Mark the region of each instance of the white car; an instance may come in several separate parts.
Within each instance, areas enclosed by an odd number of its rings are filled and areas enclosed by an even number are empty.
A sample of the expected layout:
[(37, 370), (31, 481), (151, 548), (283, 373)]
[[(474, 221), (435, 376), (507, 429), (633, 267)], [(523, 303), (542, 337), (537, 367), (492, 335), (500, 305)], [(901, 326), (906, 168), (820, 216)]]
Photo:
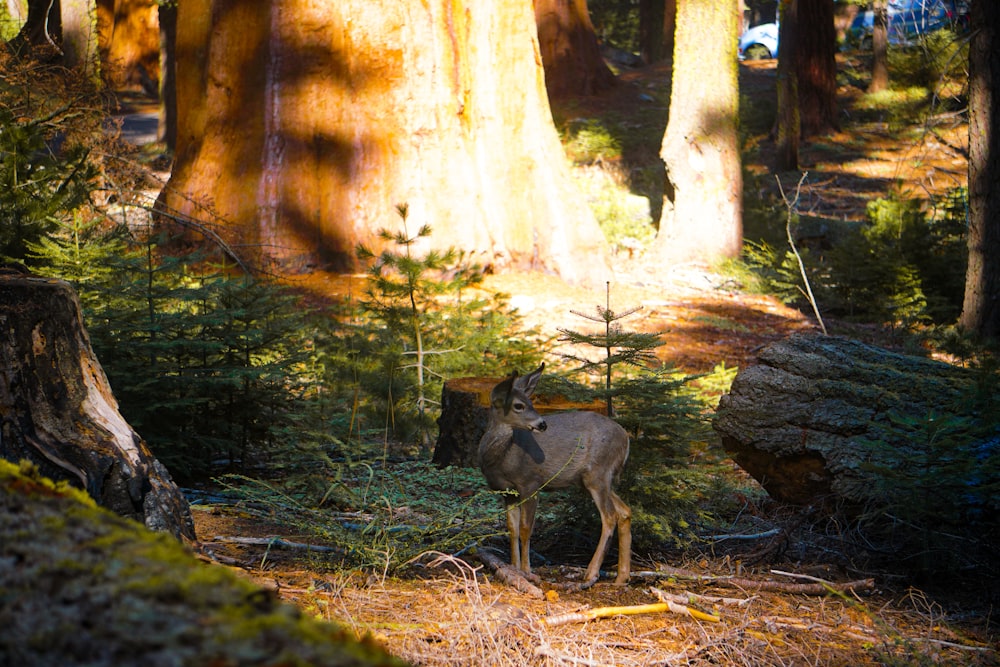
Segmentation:
[(779, 27), (777, 23), (767, 23), (758, 25), (747, 29), (740, 38), (738, 50), (738, 56), (740, 60), (755, 60), (776, 58), (778, 54), (778, 41)]

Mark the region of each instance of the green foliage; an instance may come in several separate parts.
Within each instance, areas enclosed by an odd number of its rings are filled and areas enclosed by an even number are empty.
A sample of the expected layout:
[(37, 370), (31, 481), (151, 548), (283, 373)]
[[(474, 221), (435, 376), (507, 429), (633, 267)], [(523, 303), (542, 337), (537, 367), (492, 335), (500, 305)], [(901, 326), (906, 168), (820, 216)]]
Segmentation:
[[(690, 384), (694, 378), (675, 373), (667, 368), (643, 372), (622, 381), (619, 386), (621, 404), (618, 420), (630, 434), (631, 444), (629, 461), (619, 487), (631, 507), (640, 542), (682, 541), (685, 533), (690, 534), (691, 522), (708, 522), (712, 495), (722, 478), (717, 468), (721, 455), (710, 451), (711, 431), (706, 417), (707, 407)], [(698, 467), (690, 464), (700, 458)]]
[(620, 157), (622, 152), (621, 143), (607, 127), (604, 122), (594, 119), (576, 120), (568, 125), (563, 141), (566, 152), (574, 164), (593, 164), (598, 162), (610, 160)]
[(5, 95), (0, 98), (0, 260), (25, 261), (28, 243), (37, 242), (61, 221), (72, 215), (74, 210), (87, 201), (96, 170), (89, 160), (89, 152), (83, 145), (67, 143), (63, 126), (70, 111), (69, 107), (61, 108), (42, 118), (23, 118), (4, 103), (8, 101)]
[(587, 5), (592, 23), (599, 38), (627, 51), (637, 52), (639, 48), (639, 0), (590, 0)]
[(349, 371), (371, 399), (372, 415), (382, 414), (381, 425), (386, 425), (393, 436), (401, 440), (429, 445), (429, 434), (436, 417), (436, 401), (430, 397), (440, 395), (443, 378), (469, 372), (484, 373), (496, 372), (508, 364), (528, 366), (541, 356), (536, 343), (517, 331), (518, 316), (506, 306), (503, 295), (468, 298), (469, 288), (481, 282), (482, 274), (478, 267), (465, 262), (458, 250), (414, 252), (415, 247), (432, 233), (429, 226), (423, 226), (411, 237), (406, 229), (407, 209), (404, 205), (397, 208), (404, 227), (400, 234), (383, 230), (380, 237), (391, 245), (377, 255), (363, 245), (356, 250), (359, 258), (370, 263), (367, 295), (359, 302), (358, 319), (347, 339)]
[(579, 370), (586, 372), (599, 367), (604, 366), (605, 386), (603, 397), (606, 402), (608, 415), (614, 417), (613, 398), (618, 392), (612, 390), (612, 375), (614, 366), (618, 364), (640, 367), (655, 361), (655, 356), (651, 351), (663, 344), (659, 333), (646, 333), (623, 330), (619, 321), (637, 312), (640, 308), (633, 308), (617, 313), (610, 309), (610, 282), (607, 286), (607, 307), (596, 306), (597, 316), (573, 311), (573, 313), (588, 320), (604, 325), (604, 331), (597, 333), (586, 333), (568, 329), (558, 329), (564, 335), (560, 340), (575, 345), (583, 345), (601, 349), (604, 353), (604, 357), (596, 361), (574, 354), (565, 354), (564, 357), (581, 364)]
[(284, 446), (293, 429), (309, 425), (302, 401), (309, 384), (301, 351), (307, 347), (310, 327), (293, 295), (278, 286), (245, 278), (233, 278), (199, 265), (197, 255), (174, 257), (159, 252), (161, 238), (153, 237), (137, 244), (120, 230), (102, 234), (98, 225), (74, 220), (40, 243), (32, 245), (33, 258), (47, 273), (72, 281), (80, 295), (93, 347), (110, 381), (124, 416), (147, 441), (156, 455), (181, 479), (205, 476), (222, 465), (239, 467), (260, 465)]
[(854, 497), (868, 509), (864, 524), (913, 570), (928, 573), (978, 566), (995, 558), (990, 552), (1000, 534), (1000, 424), (995, 417), (998, 376), (994, 373), (983, 373), (984, 383), (977, 394), (966, 398), (972, 407), (961, 408), (956, 414), (977, 414), (981, 417), (966, 417), (933, 413), (917, 418), (896, 414), (889, 415), (883, 437), (866, 440), (863, 444), (873, 452), (870, 462), (865, 465), (867, 483), (859, 484)]
[(232, 492), (247, 503), (247, 510), (271, 521), (277, 521), (317, 536), (335, 545), (345, 565), (394, 571), (427, 550), (458, 552), (494, 533), (504, 523), (498, 519), (500, 504), (484, 486), (479, 471), (471, 468), (440, 468), (424, 460), (380, 461), (369, 460), (331, 464), (313, 478), (327, 477), (330, 488), (317, 487), (310, 489), (285, 483), (280, 485), (249, 478), (229, 477), (224, 480)]
[[(954, 320), (960, 312), (966, 270), (965, 211), (966, 191), (958, 189), (949, 194), (937, 214), (925, 214), (919, 201), (894, 197), (869, 203), (867, 224), (855, 227), (830, 221), (826, 237), (830, 248), (803, 248), (801, 254), (816, 298), (824, 312), (843, 319), (906, 326), (922, 322), (948, 323)], [(753, 268), (764, 290), (773, 293), (787, 303), (803, 304), (803, 292), (797, 263), (791, 251), (782, 251), (766, 242), (747, 242), (744, 248), (744, 261)]]

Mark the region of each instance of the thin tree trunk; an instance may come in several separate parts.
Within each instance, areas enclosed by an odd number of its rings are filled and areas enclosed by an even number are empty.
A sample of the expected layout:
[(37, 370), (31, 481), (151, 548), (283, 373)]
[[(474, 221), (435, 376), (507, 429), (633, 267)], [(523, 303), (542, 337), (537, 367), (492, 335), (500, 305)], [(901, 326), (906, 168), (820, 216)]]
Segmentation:
[(798, 53), (798, 20), (797, 16), (798, 0), (781, 0), (780, 8), (779, 49), (779, 56), (777, 68), (777, 114), (775, 131), (776, 145), (776, 161), (775, 168), (778, 172), (798, 170), (801, 129), (799, 102), (797, 68), (795, 63)]
[(867, 91), (873, 93), (882, 91), (887, 89), (889, 84), (888, 59), (888, 15), (887, 0), (875, 0), (873, 8), (872, 59), (871, 81)]
[(969, 229), (968, 236), (969, 256), (964, 303), (960, 323), (962, 327), (985, 338), (1000, 339), (1000, 189), (996, 186), (1000, 175), (1000, 40), (1000, 4), (992, 0), (974, 0), (971, 6), (972, 41), (970, 48), (969, 105), (970, 112), (969, 133)]
[(836, 95), (837, 88), (835, 55), (837, 46), (833, 0), (799, 0), (798, 23), (800, 39), (796, 41), (796, 55), (794, 62), (796, 69), (802, 138), (821, 135), (838, 129)]
[(160, 5), (159, 14), (160, 44), (160, 79), (158, 140), (166, 145), (168, 151), (172, 152), (176, 150), (177, 130), (176, 52), (177, 8), (175, 3), (165, 3)]

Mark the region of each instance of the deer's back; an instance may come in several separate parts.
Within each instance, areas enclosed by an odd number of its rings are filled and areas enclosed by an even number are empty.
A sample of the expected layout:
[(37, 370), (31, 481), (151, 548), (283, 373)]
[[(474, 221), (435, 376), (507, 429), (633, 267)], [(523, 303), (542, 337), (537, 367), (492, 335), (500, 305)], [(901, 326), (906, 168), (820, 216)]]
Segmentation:
[(498, 447), (496, 442), (489, 448), (494, 455), (482, 457), (481, 466), (490, 486), (495, 489), (516, 489), (523, 494), (532, 493), (543, 486), (550, 488), (561, 488), (580, 484), (583, 476), (615, 478), (624, 465), (628, 455), (628, 436), (624, 429), (612, 420), (593, 412), (567, 412), (545, 416), (548, 428), (543, 432), (514, 429), (510, 444)]

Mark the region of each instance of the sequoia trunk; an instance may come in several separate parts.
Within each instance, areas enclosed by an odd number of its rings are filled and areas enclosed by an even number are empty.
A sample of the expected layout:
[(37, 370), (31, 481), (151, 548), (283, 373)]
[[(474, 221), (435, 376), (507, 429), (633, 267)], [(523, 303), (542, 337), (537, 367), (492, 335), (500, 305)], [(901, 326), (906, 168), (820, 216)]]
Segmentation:
[(356, 245), (381, 249), (380, 229), (400, 231), (396, 205), (407, 203), (412, 231), (427, 223), (434, 228), (428, 246), (461, 248), (486, 267), (516, 266), (556, 272), (571, 281), (601, 285), (608, 275), (607, 246), (592, 214), (575, 189), (551, 116), (530, 3), (363, 0), (310, 4), (286, 0), (252, 3), (218, 0), (208, 3), (180, 0), (178, 7), (177, 72), (178, 138), (173, 175), (159, 202), (161, 214), (218, 225), (233, 249), (285, 270), (357, 270)]

